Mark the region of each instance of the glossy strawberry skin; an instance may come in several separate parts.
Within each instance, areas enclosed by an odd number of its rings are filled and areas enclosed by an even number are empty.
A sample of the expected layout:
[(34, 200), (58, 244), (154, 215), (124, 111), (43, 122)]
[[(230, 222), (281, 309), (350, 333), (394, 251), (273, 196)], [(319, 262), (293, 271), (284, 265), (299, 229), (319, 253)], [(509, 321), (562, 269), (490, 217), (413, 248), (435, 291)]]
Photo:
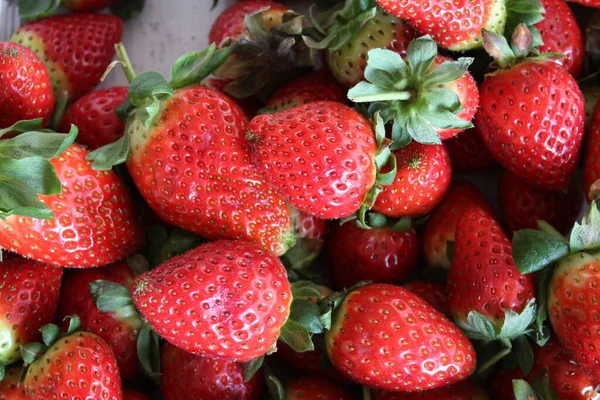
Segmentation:
[(103, 9), (108, 7), (117, 1), (115, 0), (63, 0), (61, 4), (65, 7), (73, 11), (80, 12), (95, 12)]
[(400, 391), (420, 391), (444, 386), (463, 380), (475, 370), (475, 353), (471, 343), (464, 334), (445, 317), (419, 297), (400, 287), (382, 284), (373, 284), (357, 289), (346, 296), (334, 317), (331, 330), (326, 332), (326, 341), (328, 353), (333, 365), (345, 375), (356, 382), (383, 390)]
[(45, 125), (51, 116), (54, 108), (54, 97), (48, 73), (43, 63), (36, 54), (27, 48), (15, 43), (5, 42), (0, 42), (0, 128), (6, 128), (21, 120), (26, 120), (38, 118), (43, 118)]
[(132, 149), (127, 161), (127, 166), (138, 189), (146, 201), (162, 220), (211, 240), (224, 239), (243, 239), (256, 242), (273, 253), (281, 256), (294, 242), (290, 214), (284, 199), (277, 194), (262, 178), (258, 170), (254, 167), (244, 138), (247, 128), (247, 120), (238, 106), (231, 100), (218, 92), (202, 86), (193, 86), (176, 91), (172, 99), (165, 102), (155, 121), (156, 125), (147, 131), (141, 127), (131, 127)]
[(448, 300), (446, 286), (443, 284), (435, 282), (422, 280), (417, 280), (402, 285), (403, 288), (419, 296), (439, 312), (445, 315), (449, 315)]
[(567, 186), (576, 168), (583, 135), (584, 111), (583, 97), (574, 78), (561, 66), (551, 61), (526, 61), (507, 70), (499, 70), (495, 74), (487, 76), (481, 87), (480, 107), (475, 122), (478, 130), (491, 153), (505, 168), (525, 181), (543, 190), (560, 190)]
[(241, 362), (252, 360), (266, 353), (276, 343), (280, 329), (287, 320), (292, 297), (285, 269), (279, 260), (254, 244), (242, 241), (223, 241), (204, 244), (180, 256), (172, 258), (155, 269), (137, 277), (132, 286), (133, 299), (137, 308), (159, 335), (171, 343), (190, 353), (221, 357), (228, 357)]
[(24, 390), (22, 382), (20, 381), (20, 377), (22, 370), (20, 367), (14, 367), (10, 368), (7, 368), (5, 374), (4, 379), (0, 383), (0, 400), (27, 400), (28, 398)]
[(82, 270), (71, 270), (66, 272), (63, 282), (61, 299), (57, 316), (59, 321), (63, 321), (68, 315), (79, 315), (81, 322), (81, 329), (96, 334), (106, 342), (114, 352), (122, 379), (130, 379), (136, 377), (139, 373), (137, 350), (137, 337), (142, 324), (141, 317), (137, 313), (118, 319), (116, 313), (104, 313), (99, 310), (91, 294), (89, 284), (97, 280), (105, 280), (117, 283), (128, 288), (135, 276), (125, 260), (105, 267)]
[(374, 400), (489, 400), (488, 396), (480, 386), (472, 381), (466, 380), (452, 385), (437, 389), (421, 392), (415, 392), (411, 393), (405, 392), (376, 392), (374, 396)]
[(122, 390), (119, 372), (113, 353), (107, 344), (97, 336), (88, 332), (77, 332), (60, 339), (39, 359), (30, 365), (24, 380), (24, 387), (30, 400), (48, 400), (50, 394), (55, 395), (59, 398), (72, 399), (102, 398), (108, 400), (122, 400)]
[(370, 122), (356, 111), (340, 103), (325, 101), (318, 101), (296, 107), (277, 113), (257, 116), (250, 122), (248, 136), (255, 164), (271, 185), (277, 188), (284, 198), (300, 211), (322, 218), (331, 219), (349, 216), (359, 208), (368, 192), (374, 184), (376, 173), (374, 161), (376, 146), (374, 134)]
[(443, 141), (443, 143), (449, 155), (451, 162), (453, 172), (473, 172), (484, 171), (499, 165), (487, 148), (481, 137), (474, 127), (465, 131)]
[(285, 400), (356, 400), (355, 396), (342, 387), (322, 378), (312, 377), (299, 377), (288, 383), (285, 388)]
[(68, 133), (71, 123), (79, 128), (79, 133), (77, 137), (77, 142), (88, 147), (91, 151), (116, 141), (124, 134), (125, 124), (116, 114), (116, 109), (127, 100), (128, 91), (128, 87), (114, 87), (89, 93), (81, 98), (70, 107), (64, 115), (61, 120), (59, 131)]
[(529, 301), (535, 297), (533, 276), (520, 274), (515, 265), (512, 256), (512, 246), (499, 224), (485, 211), (476, 206), (462, 213), (456, 225), (456, 237), (452, 263), (448, 275), (448, 284), (449, 306), (452, 317), (458, 324), (467, 322), (467, 316), (472, 310), (477, 311), (499, 326), (504, 322), (505, 309), (520, 313)]
[(19, 257), (3, 260), (0, 265), (0, 363), (7, 365), (20, 360), (20, 347), (29, 343), (41, 339), (40, 328), (54, 320), (59, 300), (62, 275), (62, 269)]
[[(372, 209), (376, 212), (392, 217), (418, 217), (429, 213), (444, 197), (450, 185), (452, 174), (450, 160), (447, 152), (442, 145), (426, 145), (413, 141), (407, 146), (392, 152), (397, 161), (397, 173), (393, 183), (383, 187), (383, 191), (379, 195)], [(388, 170), (384, 167), (383, 172)]]
[(60, 96), (62, 90), (67, 90), (69, 94), (69, 101), (75, 101), (90, 91), (99, 84), (101, 78), (113, 57), (115, 44), (120, 42), (123, 30), (123, 21), (118, 17), (108, 14), (68, 14), (49, 17), (27, 23), (19, 28), (9, 40), (23, 45), (30, 48), (41, 58), (49, 72), (51, 83), (56, 97)]
[(333, 278), (338, 288), (348, 288), (361, 281), (365, 280), (384, 283), (399, 283), (403, 281), (411, 270), (416, 266), (418, 258), (418, 240), (416, 232), (412, 228), (406, 232), (396, 231), (386, 226), (369, 229), (363, 229), (357, 226), (354, 220), (335, 227), (329, 241), (329, 252)]
[(161, 390), (165, 400), (193, 400), (197, 399), (210, 400), (256, 400), (261, 399), (264, 391), (263, 373), (261, 368), (248, 382), (244, 382), (244, 375), (240, 364), (224, 358), (215, 358), (204, 355), (196, 355), (188, 353), (166, 342), (161, 351)]
[(454, 181), (451, 185), (446, 196), (436, 209), (430, 215), (423, 228), (421, 238), (422, 252), (426, 265), (431, 268), (438, 268), (449, 269), (451, 264), (448, 254), (448, 242), (454, 242), (455, 236), (456, 225), (463, 211), (473, 205), (478, 206), (489, 212), (493, 211), (482, 194), (476, 186), (466, 181)]
[(548, 223), (562, 233), (567, 233), (579, 216), (582, 199), (581, 193), (576, 183), (572, 182), (566, 190), (555, 192), (538, 191), (506, 171), (500, 178), (498, 190), (500, 207), (504, 218), (504, 225), (509, 235), (521, 229), (537, 229), (537, 221), (542, 220)]
[(72, 145), (58, 157), (50, 160), (63, 186), (62, 194), (39, 197), (54, 213), (55, 218), (43, 220), (13, 215), (0, 222), (0, 246), (21, 255), (54, 265), (78, 268), (96, 267), (120, 260), (133, 253), (143, 244), (144, 236), (135, 218), (130, 195), (117, 175), (112, 171), (95, 171), (85, 157), (89, 153), (78, 145)]
[(585, 154), (583, 168), (583, 177), (584, 193), (589, 201), (593, 200), (600, 192), (600, 181), (596, 183), (600, 178), (600, 102), (596, 102), (586, 139)]

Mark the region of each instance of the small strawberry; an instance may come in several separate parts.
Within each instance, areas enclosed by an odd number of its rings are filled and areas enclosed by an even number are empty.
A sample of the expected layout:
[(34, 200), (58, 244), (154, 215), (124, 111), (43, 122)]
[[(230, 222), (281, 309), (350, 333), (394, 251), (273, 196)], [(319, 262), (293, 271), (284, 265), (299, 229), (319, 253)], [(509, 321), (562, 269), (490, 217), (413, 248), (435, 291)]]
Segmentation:
[(312, 377), (298, 377), (287, 383), (285, 387), (285, 400), (356, 400), (355, 396), (342, 387), (322, 378)]
[(407, 392), (376, 392), (373, 400), (489, 400), (488, 396), (480, 386), (472, 381), (467, 380), (452, 385), (437, 389), (421, 392), (405, 393)]
[(139, 392), (125, 389), (124, 391), (123, 389), (123, 400), (150, 400), (150, 398), (143, 394)]
[(475, 352), (470, 342), (462, 332), (445, 317), (419, 297), (402, 288), (384, 284), (371, 284), (352, 291), (345, 297), (334, 314), (330, 330), (326, 331), (326, 343), (329, 356), (334, 366), (346, 376), (356, 382), (380, 389), (395, 391), (421, 391), (445, 386), (463, 380), (475, 370)]
[(600, 101), (597, 100), (587, 133), (583, 170), (583, 177), (584, 193), (589, 201), (591, 201), (597, 197), (600, 192)]
[(348, 288), (362, 281), (369, 281), (394, 284), (401, 283), (416, 265), (418, 258), (418, 239), (415, 230), (408, 224), (389, 224), (386, 217), (376, 214), (369, 215), (371, 229), (364, 229), (358, 226), (356, 221), (350, 221), (335, 227), (330, 237), (329, 244), (329, 251), (333, 280), (338, 288)]
[(455, 236), (456, 226), (461, 214), (471, 206), (477, 206), (490, 213), (492, 209), (485, 199), (482, 193), (474, 185), (469, 182), (460, 180), (452, 183), (447, 194), (441, 203), (431, 214), (425, 223), (422, 233), (422, 251), (426, 265), (431, 268), (438, 268), (449, 269), (451, 264), (451, 260), (448, 253), (448, 244), (455, 241)]
[(240, 364), (225, 358), (214, 358), (207, 355), (196, 355), (188, 353), (166, 342), (161, 351), (161, 391), (165, 400), (194, 400), (198, 399), (207, 400), (257, 400), (262, 399), (264, 388), (262, 369), (258, 371), (249, 381), (245, 381), (243, 369)]
[(487, 170), (497, 165), (497, 162), (487, 148), (481, 137), (474, 127), (465, 131), (444, 141), (444, 145), (449, 155), (453, 172), (475, 172)]
[(7, 369), (2, 380), (0, 380), (0, 400), (27, 400), (28, 398), (24, 390), (21, 380), (22, 368), (18, 367), (12, 367)]
[(0, 128), (6, 128), (21, 120), (26, 120), (38, 118), (43, 118), (46, 124), (53, 113), (54, 106), (54, 95), (51, 88), (49, 75), (44, 65), (37, 55), (29, 49), (18, 44), (7, 42), (0, 42)]
[(123, 23), (121, 19), (113, 15), (103, 14), (67, 14), (48, 17), (27, 23), (19, 28), (9, 40), (30, 48), (41, 58), (47, 68), (54, 93), (57, 97), (63, 90), (67, 90), (69, 95), (69, 101), (75, 101), (93, 89), (99, 82), (106, 69), (112, 60), (114, 52), (114, 45), (122, 39)]
[(95, 12), (103, 9), (108, 7), (117, 1), (115, 0), (62, 0), (61, 3), (63, 6), (73, 11), (80, 12)]
[(62, 118), (59, 130), (63, 132), (68, 131), (71, 124), (76, 125), (79, 129), (79, 134), (77, 138), (77, 142), (87, 146), (91, 151), (118, 140), (123, 135), (125, 127), (124, 123), (118, 116), (116, 112), (117, 108), (127, 101), (127, 95), (128, 91), (127, 87), (114, 87), (89, 93), (71, 105)]
[(402, 287), (419, 296), (439, 312), (445, 315), (449, 315), (447, 290), (445, 285), (440, 283), (429, 281), (422, 280), (418, 281), (413, 281), (402, 285)]
[(488, 32), (484, 33), (485, 45), (488, 52), (496, 57), (496, 62), (500, 69), (487, 75), (481, 87), (480, 109), (475, 120), (478, 130), (491, 153), (508, 170), (529, 184), (543, 190), (560, 190), (567, 186), (576, 167), (583, 136), (584, 110), (583, 97), (574, 78), (561, 66), (547, 59), (527, 58), (532, 40), (531, 32), (522, 24), (517, 27), (513, 36), (512, 50), (504, 38)]

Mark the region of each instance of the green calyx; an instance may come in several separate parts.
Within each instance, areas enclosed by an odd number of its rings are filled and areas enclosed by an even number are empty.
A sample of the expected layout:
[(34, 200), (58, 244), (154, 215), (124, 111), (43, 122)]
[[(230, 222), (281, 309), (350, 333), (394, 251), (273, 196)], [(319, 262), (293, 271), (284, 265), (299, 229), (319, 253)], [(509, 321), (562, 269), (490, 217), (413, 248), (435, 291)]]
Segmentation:
[(514, 394), (516, 400), (560, 400), (558, 395), (550, 383), (548, 369), (544, 367), (535, 378), (531, 386), (527, 381), (521, 379), (517, 379), (512, 382)]
[(57, 11), (61, 3), (61, 0), (19, 0), (19, 15), (22, 21), (31, 21), (43, 18), (54, 15)]
[(172, 228), (169, 232), (163, 225), (151, 225), (146, 231), (147, 245), (144, 250), (145, 259), (149, 262), (150, 267), (153, 268), (174, 257), (182, 254), (196, 247), (205, 242), (205, 240), (197, 235), (177, 227)]
[(464, 129), (472, 127), (472, 123), (457, 116), (463, 109), (458, 95), (453, 91), (443, 86), (464, 76), (472, 62), (472, 58), (460, 58), (455, 61), (445, 61), (435, 68), (434, 63), (438, 55), (436, 42), (428, 35), (413, 40), (408, 47), (406, 61), (396, 52), (385, 49), (373, 49), (368, 52), (368, 62), (365, 71), (365, 81), (359, 83), (348, 92), (348, 98), (354, 102), (363, 103), (371, 103), (368, 112), (372, 115), (379, 111), (384, 123), (392, 122), (392, 139), (391, 150), (405, 146), (412, 140), (427, 144), (441, 144), (438, 130), (451, 128)]
[(532, 46), (535, 47), (542, 45), (543, 41), (539, 32), (534, 25), (544, 19), (545, 9), (539, 0), (507, 0), (506, 4), (507, 14), (506, 26), (504, 33), (506, 39), (510, 40), (516, 28), (520, 23), (525, 24), (530, 31), (532, 36)]
[(75, 140), (78, 133), (78, 128), (72, 125), (69, 134), (60, 134), (48, 129), (42, 129), (42, 119), (36, 119), (16, 122), (13, 126), (0, 130), (0, 137), (10, 133), (18, 133), (18, 136), (0, 141), (0, 218), (6, 218), (12, 215), (20, 215), (34, 218), (47, 219), (54, 217), (52, 211), (39, 199), (39, 195), (53, 195), (62, 193), (62, 185), (50, 161), (64, 152)]
[(48, 324), (40, 328), (43, 343), (30, 343), (23, 346), (21, 352), (23, 359), (26, 364), (31, 364), (43, 356), (48, 349), (61, 337), (68, 336), (80, 330), (80, 318), (76, 315), (66, 316), (65, 319), (70, 319), (67, 333), (61, 334), (60, 329), (56, 324)]

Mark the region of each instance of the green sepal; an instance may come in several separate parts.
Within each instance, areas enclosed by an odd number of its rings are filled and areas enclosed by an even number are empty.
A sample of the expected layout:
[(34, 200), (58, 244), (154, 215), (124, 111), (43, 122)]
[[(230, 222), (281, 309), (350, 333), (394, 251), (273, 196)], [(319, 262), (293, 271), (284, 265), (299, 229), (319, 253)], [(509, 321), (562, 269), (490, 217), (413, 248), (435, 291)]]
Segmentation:
[(291, 284), (291, 290), (294, 301), (295, 300), (300, 298), (305, 299), (312, 298), (317, 299), (321, 299), (322, 295), (321, 291), (318, 285), (310, 281), (302, 280), (304, 281), (298, 281)]
[(594, 201), (589, 205), (588, 209), (582, 219), (581, 223), (576, 222), (570, 234), (569, 241), (570, 249), (571, 253), (600, 249), (600, 212), (598, 208), (598, 201)]
[(69, 320), (69, 324), (67, 330), (67, 335), (70, 335), (80, 330), (81, 326), (81, 322), (80, 318), (76, 315), (68, 315), (62, 320), (64, 321)]
[(159, 110), (159, 105), (161, 101), (170, 99), (173, 95), (173, 89), (162, 75), (156, 72), (148, 71), (140, 74), (135, 77), (129, 88), (128, 99), (136, 108), (136, 112), (137, 118), (141, 120), (146, 128), (150, 127)]
[(543, 368), (540, 372), (535, 378), (532, 385), (534, 392), (538, 395), (541, 400), (560, 400), (558, 395), (550, 383), (549, 374), (549, 369)]
[(105, 280), (97, 280), (89, 283), (90, 291), (98, 309), (102, 312), (106, 313), (109, 312), (116, 312), (124, 307), (132, 306), (133, 302), (129, 290), (125, 287), (114, 282)]
[(245, 362), (240, 363), (241, 365), (244, 376), (244, 381), (249, 382), (255, 374), (262, 366), (264, 362), (264, 355), (263, 355), (255, 359)]
[(535, 328), (534, 332), (530, 335), (536, 342), (540, 346), (545, 345), (549, 339), (550, 335), (550, 329), (544, 324), (548, 317), (548, 289), (553, 272), (553, 268), (546, 268), (536, 273), (536, 296), (537, 306), (535, 322), (534, 326)]
[(158, 335), (150, 326), (146, 321), (142, 327), (137, 339), (137, 346), (138, 358), (143, 372), (148, 378), (155, 380), (160, 376), (160, 339)]
[(110, 9), (113, 14), (118, 16), (125, 21), (130, 20), (135, 18), (141, 14), (145, 6), (146, 0), (118, 0), (110, 6)]
[(39, 157), (48, 160), (57, 157), (65, 151), (69, 146), (73, 144), (78, 134), (78, 129), (75, 125), (71, 125), (70, 130), (68, 134), (57, 133), (49, 130), (39, 130), (27, 131), (15, 137), (0, 141), (0, 155), (7, 155), (11, 158), (20, 160), (31, 157)]
[(175, 90), (181, 88), (197, 84), (214, 72), (219, 67), (224, 63), (231, 54), (233, 48), (229, 47), (217, 50), (216, 45), (213, 43), (201, 52), (190, 52), (185, 54), (176, 60), (171, 69), (169, 85)]
[(301, 324), (291, 319), (288, 319), (280, 331), (279, 341), (283, 342), (292, 348), (295, 352), (305, 352), (314, 350), (314, 345), (312, 341), (310, 332)]
[(531, 46), (536, 47), (543, 45), (543, 41), (539, 32), (533, 25), (543, 20), (545, 11), (543, 6), (539, 0), (510, 0), (506, 1), (507, 17), (504, 34), (507, 40), (510, 40), (515, 29), (521, 22), (528, 27), (532, 34), (533, 41)]
[(345, 297), (350, 293), (355, 290), (372, 283), (371, 281), (362, 281), (357, 283), (349, 288), (342, 291), (333, 293), (329, 296), (321, 300), (317, 303), (321, 311), (321, 321), (325, 329), (328, 330), (331, 328), (332, 316), (334, 311), (339, 308)]
[(296, 244), (288, 250), (285, 254), (281, 256), (281, 260), (287, 269), (300, 270), (304, 269), (310, 266), (315, 259), (316, 259), (323, 247), (323, 240), (318, 239), (304, 238), (296, 237)]
[(531, 371), (535, 363), (535, 359), (532, 347), (526, 335), (522, 335), (517, 337), (512, 340), (513, 349), (512, 353), (515, 356), (517, 363), (523, 374), (523, 376), (527, 376)]
[(315, 303), (309, 300), (303, 299), (294, 299), (291, 305), (289, 319), (303, 326), (309, 333), (314, 334), (323, 333), (324, 329), (323, 323), (320, 319), (321, 314), (319, 306)]
[(21, 347), (21, 355), (23, 359), (26, 364), (31, 364), (40, 358), (47, 351), (48, 347), (41, 343), (36, 342), (30, 343), (25, 345)]
[(531, 324), (535, 321), (536, 313), (536, 308), (535, 299), (531, 299), (520, 314), (504, 308), (504, 319), (501, 326), (497, 326), (485, 316), (477, 311), (470, 311), (467, 317), (467, 321), (456, 321), (457, 324), (465, 333), (471, 339), (488, 341), (502, 339), (513, 339), (530, 331)]
[(265, 381), (268, 393), (270, 397), (270, 400), (285, 400), (285, 391), (279, 379), (271, 373), (269, 368), (266, 368), (265, 377)]
[(533, 273), (541, 270), (565, 256), (569, 254), (569, 244), (564, 240), (552, 234), (543, 231), (527, 229), (516, 231), (513, 237), (512, 248), (512, 253), (517, 269), (523, 274)]
[(512, 381), (514, 395), (516, 400), (537, 400), (538, 396), (530, 385), (525, 380), (521, 379), (517, 379)]
[(130, 138), (126, 128), (125, 130), (125, 134), (114, 142), (99, 148), (91, 152), (86, 156), (86, 160), (93, 162), (92, 169), (99, 170), (110, 170), (114, 166), (124, 163), (127, 159), (130, 148)]
[(0, 382), (4, 379), (5, 375), (6, 369), (4, 364), (0, 363)]
[(60, 329), (57, 325), (53, 324), (48, 324), (41, 327), (40, 331), (42, 335), (42, 339), (44, 344), (49, 347), (56, 342), (60, 335)]
[(47, 17), (54, 15), (57, 11), (61, 3), (61, 0), (19, 0), (19, 15), (22, 21), (31, 21)]
[(144, 255), (140, 254), (135, 254), (127, 259), (127, 263), (129, 267), (133, 272), (136, 277), (150, 270), (150, 266), (149, 262)]

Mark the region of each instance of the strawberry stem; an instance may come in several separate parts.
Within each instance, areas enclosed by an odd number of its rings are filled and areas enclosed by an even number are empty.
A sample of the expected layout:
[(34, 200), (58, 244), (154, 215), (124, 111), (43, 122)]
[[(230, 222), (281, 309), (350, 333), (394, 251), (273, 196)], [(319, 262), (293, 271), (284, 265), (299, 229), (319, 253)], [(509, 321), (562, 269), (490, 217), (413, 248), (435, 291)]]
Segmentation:
[(479, 369), (479, 373), (482, 374), (486, 371), (492, 367), (498, 362), (511, 353), (512, 349), (512, 345), (508, 339), (501, 339), (500, 341), (508, 346), (488, 360), (482, 365), (481, 365)]
[(363, 384), (362, 389), (363, 400), (371, 400), (371, 391), (369, 387), (364, 385)]
[(121, 62), (123, 70), (129, 83), (133, 82), (136, 76), (135, 70), (133, 69), (132, 64), (123, 43), (119, 43), (115, 45), (116, 54), (119, 61)]

